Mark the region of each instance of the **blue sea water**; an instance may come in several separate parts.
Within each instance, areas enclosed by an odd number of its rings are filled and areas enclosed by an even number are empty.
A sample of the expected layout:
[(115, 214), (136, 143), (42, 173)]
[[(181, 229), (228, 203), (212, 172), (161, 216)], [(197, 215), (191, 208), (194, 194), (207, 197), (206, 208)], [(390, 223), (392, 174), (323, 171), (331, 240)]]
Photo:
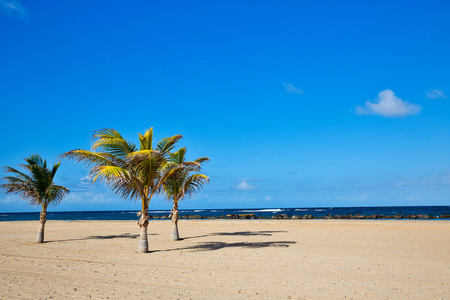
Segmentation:
[[(376, 214), (385, 216), (392, 215), (416, 215), (420, 214), (438, 217), (442, 215), (450, 215), (450, 206), (401, 206), (397, 207), (391, 206), (385, 207), (329, 207), (307, 208), (278, 208), (256, 209), (202, 209), (180, 210), (180, 216), (191, 215), (198, 215), (204, 217), (213, 217), (218, 218), (221, 216), (235, 214), (255, 214), (255, 217), (271, 217), (278, 214), (297, 215), (303, 215), (307, 214), (316, 217), (323, 217), (328, 214), (335, 215), (345, 215), (350, 214), (371, 215)], [(46, 215), (48, 220), (138, 220), (137, 211), (85, 211), (63, 212), (50, 212)], [(39, 212), (29, 212), (27, 213), (0, 213), (0, 221), (16, 221), (39, 220)], [(170, 210), (153, 210), (148, 213), (154, 216), (169, 216)]]

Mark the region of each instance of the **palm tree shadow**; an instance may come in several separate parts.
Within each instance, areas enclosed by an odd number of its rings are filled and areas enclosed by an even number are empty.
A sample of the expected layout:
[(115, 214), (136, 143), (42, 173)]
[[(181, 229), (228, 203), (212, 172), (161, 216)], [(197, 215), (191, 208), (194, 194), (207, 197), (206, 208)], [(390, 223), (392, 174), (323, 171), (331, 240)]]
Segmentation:
[(189, 239), (206, 237), (211, 236), (272, 236), (273, 233), (284, 233), (288, 231), (239, 231), (237, 232), (219, 232), (213, 233), (206, 235), (194, 236), (182, 238), (179, 240), (185, 240)]
[[(135, 234), (125, 233), (126, 234), (116, 235), (94, 236), (89, 236), (84, 238), (76, 239), (56, 240), (51, 241), (47, 241), (47, 243), (54, 242), (66, 242), (73, 241), (92, 240), (106, 240), (122, 238), (123, 239), (135, 239), (139, 237), (139, 234)], [(156, 234), (147, 234), (150, 235), (158, 235)]]
[(151, 251), (152, 253), (156, 252), (175, 251), (180, 251), (184, 250), (196, 252), (201, 251), (211, 251), (218, 250), (226, 248), (235, 248), (237, 247), (258, 249), (256, 248), (279, 247), (286, 248), (292, 245), (298, 243), (294, 241), (273, 241), (271, 242), (238, 242), (234, 243), (218, 242), (205, 242), (192, 246), (172, 249)]
[(273, 233), (284, 233), (288, 231), (241, 231), (239, 232), (224, 232), (214, 233), (210, 235), (225, 236), (272, 236)]

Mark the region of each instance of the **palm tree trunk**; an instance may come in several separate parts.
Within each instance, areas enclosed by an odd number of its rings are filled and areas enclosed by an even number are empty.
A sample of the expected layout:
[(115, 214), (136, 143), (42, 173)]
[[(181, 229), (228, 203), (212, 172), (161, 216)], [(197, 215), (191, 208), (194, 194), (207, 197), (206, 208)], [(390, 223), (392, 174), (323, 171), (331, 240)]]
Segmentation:
[(139, 239), (138, 252), (143, 253), (147, 253), (148, 251), (148, 243), (147, 230), (149, 222), (148, 208), (139, 213), (140, 215), (140, 220), (139, 218), (138, 224), (140, 227), (140, 235)]
[(172, 210), (172, 214), (171, 214), (173, 226), (171, 235), (171, 239), (175, 241), (179, 240), (178, 224), (179, 216), (178, 205), (176, 204), (175, 203)]
[(44, 241), (44, 232), (46, 220), (46, 210), (42, 210), (40, 214), (40, 226), (39, 231), (37, 235), (36, 242), (39, 243), (43, 243)]

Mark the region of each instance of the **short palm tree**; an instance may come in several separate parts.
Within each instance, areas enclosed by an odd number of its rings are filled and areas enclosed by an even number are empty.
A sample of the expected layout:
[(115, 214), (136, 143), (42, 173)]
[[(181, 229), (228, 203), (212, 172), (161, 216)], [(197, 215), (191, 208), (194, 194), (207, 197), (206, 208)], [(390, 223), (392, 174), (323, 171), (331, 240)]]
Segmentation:
[(170, 151), (175, 147), (175, 145), (182, 137), (180, 134), (162, 139), (156, 146), (156, 148), (153, 147), (153, 128), (149, 128), (144, 135), (139, 134), (139, 148), (135, 145), (122, 137), (119, 132), (113, 129), (104, 129), (95, 132), (93, 136), (95, 141), (92, 147), (92, 151), (86, 150), (74, 150), (63, 154), (62, 156), (76, 161), (85, 163), (92, 166), (90, 170), (90, 177), (94, 183), (99, 178), (117, 194), (123, 197), (136, 200), (141, 199), (142, 209), (139, 213), (140, 218), (138, 224), (140, 227), (140, 234), (138, 252), (148, 252), (148, 246), (147, 229), (149, 222), (148, 208), (151, 198), (162, 190), (162, 185), (167, 178), (176, 170), (177, 166), (166, 167), (166, 160), (169, 156)]
[(179, 216), (178, 205), (180, 200), (187, 196), (193, 197), (209, 180), (208, 176), (201, 174), (191, 174), (194, 172), (199, 172), (201, 168), (201, 164), (204, 162), (209, 161), (208, 157), (199, 158), (194, 161), (186, 161), (186, 148), (182, 148), (174, 153), (170, 153), (167, 165), (169, 167), (179, 166), (167, 179), (163, 185), (167, 199), (173, 201), (173, 207), (170, 215), (172, 219), (173, 227), (171, 235), (171, 240), (179, 240), (178, 224)]
[(67, 188), (54, 184), (53, 179), (60, 165), (59, 161), (50, 169), (47, 168), (47, 162), (38, 155), (32, 155), (24, 160), (28, 163), (19, 165), (24, 168), (29, 174), (26, 174), (10, 167), (5, 167), (6, 172), (13, 174), (13, 176), (2, 177), (7, 183), (0, 185), (1, 187), (5, 188), (7, 193), (11, 193), (19, 195), (21, 198), (26, 200), (33, 205), (41, 205), (42, 209), (40, 215), (40, 228), (36, 240), (39, 244), (44, 242), (44, 230), (47, 217), (47, 207), (50, 205), (55, 205), (59, 203), (69, 191)]

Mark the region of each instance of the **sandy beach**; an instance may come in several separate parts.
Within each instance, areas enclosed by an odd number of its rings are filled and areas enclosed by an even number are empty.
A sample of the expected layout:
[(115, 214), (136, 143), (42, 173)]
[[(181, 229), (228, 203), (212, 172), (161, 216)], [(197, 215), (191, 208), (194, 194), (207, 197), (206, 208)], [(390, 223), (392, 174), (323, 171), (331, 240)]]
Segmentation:
[(450, 221), (356, 220), (181, 220), (180, 228), (181, 241), (170, 241), (171, 221), (151, 221), (149, 227), (150, 254), (137, 253), (139, 229), (133, 221), (50, 221), (46, 224), (45, 244), (34, 244), (39, 222), (0, 222), (0, 299), (7, 299), (236, 299), (450, 299)]

